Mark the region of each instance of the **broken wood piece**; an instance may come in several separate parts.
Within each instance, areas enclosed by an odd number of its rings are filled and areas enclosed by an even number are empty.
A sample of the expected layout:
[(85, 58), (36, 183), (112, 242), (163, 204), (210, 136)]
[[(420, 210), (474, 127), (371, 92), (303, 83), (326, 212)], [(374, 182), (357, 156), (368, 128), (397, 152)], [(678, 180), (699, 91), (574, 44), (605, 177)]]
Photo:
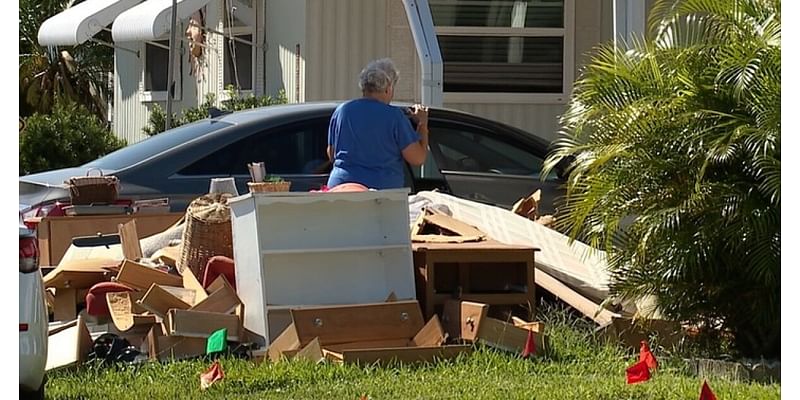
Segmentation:
[(394, 339), (367, 341), (353, 342), (338, 344), (326, 345), (325, 348), (333, 351), (340, 352), (346, 350), (366, 349), (387, 348), (405, 347), (409, 346), (409, 338), (396, 338)]
[(195, 290), (195, 305), (201, 302), (207, 298), (208, 294), (204, 287), (200, 283), (194, 274), (190, 271), (184, 271), (181, 277), (183, 285), (182, 286), (186, 289)]
[[(517, 354), (521, 354), (527, 342), (528, 333), (532, 331), (496, 319), (487, 317), (481, 321), (480, 328), (477, 337), (478, 341), (491, 347)], [(538, 332), (533, 332), (535, 346), (536, 348), (535, 354), (540, 355), (547, 351), (547, 346), (542, 333)]]
[(535, 192), (528, 196), (517, 201), (513, 206), (511, 210), (514, 213), (529, 219), (534, 220), (538, 219), (538, 214), (539, 204), (541, 200), (541, 190), (537, 189)]
[(593, 320), (601, 326), (605, 326), (611, 323), (613, 319), (622, 316), (607, 310), (578, 293), (537, 267), (535, 275), (535, 283), (539, 286), (562, 300), (589, 318)]
[(178, 360), (200, 356), (204, 355), (206, 351), (206, 339), (202, 338), (174, 336), (165, 336), (161, 330), (160, 326), (154, 326), (147, 335), (146, 339), (146, 343), (143, 347), (148, 349), (148, 355), (150, 359), (163, 361), (172, 360)]
[(270, 344), (267, 350), (267, 357), (273, 362), (279, 362), (283, 357), (283, 351), (299, 350), (301, 348), (299, 339), (294, 324), (290, 323), (288, 327), (276, 338)]
[(432, 347), (441, 346), (446, 341), (445, 333), (437, 315), (434, 315), (418, 333), (414, 337), (411, 341), (410, 345), (414, 347)]
[(452, 236), (440, 235), (427, 234), (423, 235), (416, 235), (412, 236), (412, 242), (423, 243), (455, 243), (478, 242), (483, 240), (486, 238), (483, 236)]
[(138, 290), (147, 290), (153, 284), (180, 287), (183, 285), (183, 280), (180, 276), (167, 273), (130, 260), (125, 260), (115, 280)]
[(450, 299), (445, 302), (443, 314), (443, 326), (450, 339), (460, 339), (474, 342), (478, 333), (481, 321), (488, 315), (489, 305), (481, 303)]
[(120, 262), (116, 260), (110, 259), (91, 259), (66, 261), (44, 276), (43, 283), (46, 288), (88, 288), (99, 282), (108, 281), (113, 271)]
[(141, 246), (136, 226), (136, 219), (131, 219), (130, 221), (118, 225), (118, 231), (124, 259), (135, 260), (140, 260), (143, 256)]
[(141, 307), (136, 304), (136, 300), (142, 297), (142, 292), (112, 292), (106, 293), (106, 297), (111, 317), (115, 327), (119, 330), (124, 332), (129, 330), (135, 326), (142, 326), (157, 323), (155, 315), (143, 315)]
[(172, 267), (176, 267), (177, 259), (180, 258), (180, 246), (167, 246), (156, 251), (150, 259), (159, 261), (164, 264)]
[(398, 299), (393, 290), (388, 296), (385, 301), (386, 302), (396, 302)]
[(207, 312), (175, 309), (170, 309), (167, 314), (165, 326), (169, 336), (182, 336), (200, 338), (208, 338), (211, 334), (220, 329), (226, 328), (228, 333), (228, 340), (237, 342), (240, 341), (240, 327), (241, 323), (238, 316)]
[(313, 307), (299, 309), (291, 309), (290, 313), (301, 344), (304, 346), (318, 336), (322, 347), (332, 344), (366, 341), (411, 338), (423, 327), (423, 318), (419, 305), (416, 300), (384, 303), (364, 304), (341, 306)]
[(454, 218), (443, 214), (435, 214), (431, 215), (425, 216), (425, 222), (436, 226), (444, 230), (451, 232), (456, 236), (473, 237), (486, 237), (485, 233), (472, 226)]
[(542, 333), (544, 332), (544, 323), (540, 322), (529, 322), (515, 316), (512, 316), (512, 322), (515, 326), (533, 331), (533, 332)]
[(59, 330), (48, 337), (48, 344), (47, 359), (45, 369), (47, 371), (79, 365), (85, 361), (92, 347), (93, 341), (84, 320), (83, 316), (79, 316), (74, 324), (70, 324), (68, 328)]
[(76, 289), (56, 288), (56, 292), (54, 297), (53, 318), (57, 321), (65, 321), (75, 319), (77, 312), (77, 298), (78, 294)]
[[(345, 350), (341, 351), (341, 362), (346, 363), (372, 364), (385, 365), (394, 362), (406, 363), (433, 362), (437, 360), (452, 359), (463, 353), (468, 353), (472, 351), (472, 345), (451, 345), (447, 346), (415, 347), (375, 349)], [(338, 354), (334, 352), (334, 357)]]
[(323, 353), (324, 356), (326, 360), (334, 362), (341, 362), (343, 361), (343, 357), (341, 352), (337, 352), (325, 349), (322, 349)]
[(202, 311), (229, 314), (235, 310), (242, 303), (232, 286), (226, 280), (222, 274), (208, 287), (211, 293), (202, 301), (190, 308), (194, 311)]
[(173, 295), (157, 284), (152, 284), (146, 294), (136, 303), (141, 306), (141, 307), (162, 318), (165, 318), (169, 310), (174, 309), (186, 310), (190, 308), (190, 305)]
[(314, 338), (310, 343), (300, 350), (294, 355), (293, 359), (298, 359), (307, 360), (316, 363), (324, 360), (324, 356), (322, 352), (318, 338)]
[(168, 292), (185, 303), (191, 306), (195, 305), (197, 303), (195, 299), (196, 295), (196, 291), (191, 289), (181, 288), (183, 287), (165, 286), (159, 286), (164, 290)]

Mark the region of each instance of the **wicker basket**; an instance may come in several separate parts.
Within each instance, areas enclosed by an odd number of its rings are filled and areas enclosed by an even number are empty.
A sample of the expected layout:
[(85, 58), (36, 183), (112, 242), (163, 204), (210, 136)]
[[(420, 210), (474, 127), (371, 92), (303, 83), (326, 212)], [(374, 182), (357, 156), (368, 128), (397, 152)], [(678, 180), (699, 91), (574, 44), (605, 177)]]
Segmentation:
[(231, 226), (230, 209), (227, 203), (230, 194), (215, 193), (202, 196), (192, 201), (187, 210), (185, 217), (185, 225), (182, 237), (181, 254), (175, 265), (182, 274), (188, 268), (201, 281), (207, 262), (211, 257), (219, 255), (233, 258), (232, 230)]
[(280, 182), (249, 182), (247, 183), (250, 193), (276, 192), (286, 192), (290, 191), (291, 182), (287, 181)]
[[(109, 204), (115, 202), (118, 197), (119, 182), (117, 176), (104, 176), (99, 169), (91, 169), (87, 172), (87, 176), (79, 177), (73, 177), (65, 182), (69, 187), (71, 205)], [(94, 170), (100, 172), (100, 176), (88, 176)]]

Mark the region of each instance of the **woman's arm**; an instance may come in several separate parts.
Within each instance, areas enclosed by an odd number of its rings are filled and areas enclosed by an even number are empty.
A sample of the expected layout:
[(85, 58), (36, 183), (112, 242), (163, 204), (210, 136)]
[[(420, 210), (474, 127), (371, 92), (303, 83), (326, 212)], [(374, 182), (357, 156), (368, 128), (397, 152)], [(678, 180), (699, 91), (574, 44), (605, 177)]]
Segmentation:
[(411, 116), (417, 120), (417, 131), (422, 138), (417, 142), (412, 143), (402, 150), (402, 156), (408, 163), (414, 166), (422, 165), (425, 161), (429, 142), (428, 137), (429, 132), (428, 127), (428, 108), (420, 105), (413, 105)]

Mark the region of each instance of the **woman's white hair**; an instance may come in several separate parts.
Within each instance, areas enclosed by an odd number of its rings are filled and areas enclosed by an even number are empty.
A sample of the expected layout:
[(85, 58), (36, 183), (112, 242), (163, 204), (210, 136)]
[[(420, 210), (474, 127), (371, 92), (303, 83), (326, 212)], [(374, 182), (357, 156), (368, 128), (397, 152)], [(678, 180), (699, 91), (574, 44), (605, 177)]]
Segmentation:
[(386, 91), (390, 85), (395, 85), (399, 77), (399, 73), (396, 68), (392, 60), (388, 58), (385, 58), (372, 61), (361, 71), (359, 78), (359, 86), (364, 93), (377, 93)]

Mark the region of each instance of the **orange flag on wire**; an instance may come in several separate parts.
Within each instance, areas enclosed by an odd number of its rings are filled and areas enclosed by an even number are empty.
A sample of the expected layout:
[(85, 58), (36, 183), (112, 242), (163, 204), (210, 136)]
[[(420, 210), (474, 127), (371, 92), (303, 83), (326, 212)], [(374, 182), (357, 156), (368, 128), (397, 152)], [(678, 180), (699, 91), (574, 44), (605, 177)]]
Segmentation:
[(205, 390), (215, 382), (224, 379), (224, 373), (220, 365), (218, 360), (215, 360), (211, 367), (200, 376), (201, 389)]
[(713, 393), (706, 380), (705, 379), (701, 388), (699, 400), (717, 400), (717, 399), (714, 393)]
[(645, 361), (640, 361), (626, 369), (627, 384), (633, 384), (646, 381), (650, 379), (651, 375), (649, 369)]
[(650, 369), (654, 370), (658, 368), (658, 363), (655, 357), (652, 353), (646, 341), (641, 341), (640, 353), (639, 358), (639, 362), (644, 361), (648, 367)]
[(534, 334), (532, 330), (528, 330), (528, 333), (526, 343), (522, 352), (522, 358), (528, 358), (528, 357), (536, 354), (536, 347), (534, 338)]

